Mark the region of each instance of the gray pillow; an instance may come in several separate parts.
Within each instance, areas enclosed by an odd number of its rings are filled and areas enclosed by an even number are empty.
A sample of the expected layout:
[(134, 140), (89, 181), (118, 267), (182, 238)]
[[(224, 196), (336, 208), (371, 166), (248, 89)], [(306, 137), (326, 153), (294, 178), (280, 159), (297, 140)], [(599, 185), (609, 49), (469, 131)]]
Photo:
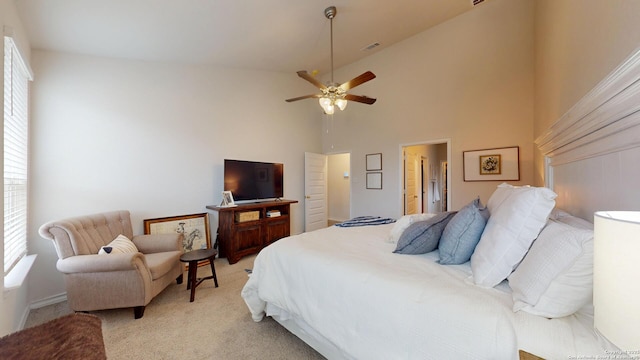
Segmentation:
[(423, 254), (433, 251), (438, 247), (438, 243), (445, 227), (449, 220), (454, 216), (455, 212), (443, 212), (425, 221), (421, 221), (413, 223), (403, 232), (399, 239), (394, 253), (405, 254)]
[(448, 223), (444, 230), (440, 240), (439, 249), (440, 264), (461, 264), (469, 261), (482, 235), (489, 216), (489, 212), (481, 203), (479, 197), (460, 210)]

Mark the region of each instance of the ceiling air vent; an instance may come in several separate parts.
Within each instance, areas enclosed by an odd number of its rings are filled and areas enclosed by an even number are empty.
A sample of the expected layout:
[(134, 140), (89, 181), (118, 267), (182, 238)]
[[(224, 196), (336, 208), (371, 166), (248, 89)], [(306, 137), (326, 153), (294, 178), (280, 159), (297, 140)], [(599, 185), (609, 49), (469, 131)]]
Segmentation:
[[(361, 51), (369, 51), (381, 45), (379, 44), (381, 43), (375, 42), (361, 49)], [(473, 0), (475, 1), (477, 0)]]
[(478, 5), (483, 2), (485, 1), (483, 0), (470, 0), (472, 1), (472, 5), (474, 6)]

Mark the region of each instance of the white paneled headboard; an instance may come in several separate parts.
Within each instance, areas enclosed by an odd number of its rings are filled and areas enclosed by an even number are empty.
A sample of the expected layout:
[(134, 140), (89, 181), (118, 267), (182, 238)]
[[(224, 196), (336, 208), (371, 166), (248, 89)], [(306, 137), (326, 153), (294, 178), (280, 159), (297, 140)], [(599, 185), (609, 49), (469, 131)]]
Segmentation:
[(557, 206), (585, 219), (593, 221), (593, 212), (600, 210), (640, 210), (640, 128), (640, 47), (619, 66), (576, 104), (535, 141), (545, 158), (547, 183), (558, 195)]

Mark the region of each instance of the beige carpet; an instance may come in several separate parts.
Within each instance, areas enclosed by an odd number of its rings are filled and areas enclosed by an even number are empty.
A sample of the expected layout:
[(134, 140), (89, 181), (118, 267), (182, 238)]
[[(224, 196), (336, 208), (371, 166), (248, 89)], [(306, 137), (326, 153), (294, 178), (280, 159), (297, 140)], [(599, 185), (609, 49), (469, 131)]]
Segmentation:
[[(153, 300), (146, 308), (143, 318), (134, 320), (132, 309), (122, 309), (91, 312), (101, 318), (106, 350), (109, 359), (324, 359), (322, 356), (270, 318), (258, 323), (254, 323), (240, 293), (247, 280), (246, 268), (252, 268), (255, 256), (245, 258), (233, 265), (229, 265), (226, 259), (217, 259), (215, 263), (219, 283), (219, 287), (215, 289), (213, 280), (206, 280), (197, 288), (194, 303), (189, 303), (189, 293), (186, 289), (186, 271), (184, 284), (178, 285), (173, 283)], [(198, 269), (198, 277), (208, 276), (212, 273), (207, 265)]]

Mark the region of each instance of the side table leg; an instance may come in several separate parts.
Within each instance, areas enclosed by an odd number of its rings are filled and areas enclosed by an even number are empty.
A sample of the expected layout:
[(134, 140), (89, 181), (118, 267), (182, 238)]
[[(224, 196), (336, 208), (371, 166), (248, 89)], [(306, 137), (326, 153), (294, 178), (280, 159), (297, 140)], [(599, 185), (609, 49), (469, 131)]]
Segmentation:
[(216, 274), (215, 270), (214, 261), (215, 255), (209, 259), (209, 260), (212, 272), (212, 274), (214, 281), (216, 289), (218, 287), (218, 283)]
[(191, 262), (189, 262), (187, 266), (187, 273), (188, 271), (187, 280), (187, 290), (191, 289), (192, 269)]
[(193, 302), (195, 297), (195, 292), (197, 285), (197, 273), (198, 261), (191, 261), (190, 263), (189, 261), (190, 282), (190, 291), (191, 289), (190, 298), (190, 302)]

